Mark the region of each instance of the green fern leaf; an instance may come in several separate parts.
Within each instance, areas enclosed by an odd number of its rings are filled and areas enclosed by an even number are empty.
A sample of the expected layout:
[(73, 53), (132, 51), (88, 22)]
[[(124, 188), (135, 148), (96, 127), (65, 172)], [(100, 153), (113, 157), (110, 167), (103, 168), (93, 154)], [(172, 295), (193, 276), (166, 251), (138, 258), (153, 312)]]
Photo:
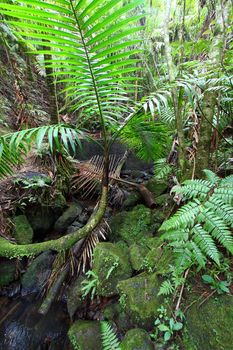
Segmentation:
[(111, 326), (108, 322), (104, 321), (103, 320), (100, 324), (101, 329), (101, 333), (103, 350), (120, 350), (120, 345), (116, 335)]

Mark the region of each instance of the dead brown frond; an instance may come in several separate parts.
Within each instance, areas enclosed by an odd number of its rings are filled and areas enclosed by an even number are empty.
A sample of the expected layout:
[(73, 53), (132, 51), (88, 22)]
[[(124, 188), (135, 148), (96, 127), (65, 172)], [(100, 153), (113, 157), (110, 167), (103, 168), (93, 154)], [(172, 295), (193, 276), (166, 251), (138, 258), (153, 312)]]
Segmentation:
[(76, 277), (79, 273), (87, 271), (87, 269), (91, 268), (92, 264), (92, 257), (95, 246), (99, 243), (100, 240), (106, 240), (106, 236), (110, 233), (110, 228), (106, 220), (104, 220), (96, 229), (92, 231), (90, 235), (83, 240), (81, 246), (78, 250), (78, 252), (76, 248), (70, 252), (70, 262), (71, 276), (76, 275)]
[[(72, 184), (72, 188), (77, 192), (82, 191), (84, 197), (92, 196), (96, 188), (102, 181), (102, 176), (104, 168), (104, 157), (102, 156), (96, 155), (89, 160), (78, 164), (78, 172), (73, 177)], [(120, 177), (120, 172), (122, 165), (122, 160), (125, 156), (125, 154), (123, 158), (117, 156), (114, 154), (109, 156), (109, 175), (110, 181), (115, 180)]]

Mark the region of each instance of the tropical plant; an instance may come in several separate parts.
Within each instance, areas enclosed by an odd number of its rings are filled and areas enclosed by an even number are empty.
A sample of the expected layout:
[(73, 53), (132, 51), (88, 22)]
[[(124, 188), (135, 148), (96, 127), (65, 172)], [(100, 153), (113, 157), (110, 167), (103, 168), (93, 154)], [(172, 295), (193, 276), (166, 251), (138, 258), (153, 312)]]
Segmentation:
[(209, 275), (203, 275), (202, 278), (203, 282), (210, 285), (210, 287), (214, 292), (215, 290), (218, 294), (229, 293), (230, 293), (230, 291), (228, 287), (230, 283), (228, 281), (224, 281), (216, 279)]
[[(179, 310), (176, 311), (174, 317), (169, 317), (168, 314), (167, 308), (162, 305), (161, 306), (157, 311), (158, 311), (158, 316), (156, 319), (154, 323), (155, 327), (155, 332), (151, 334), (151, 338), (158, 339), (162, 334), (163, 343), (167, 343), (176, 332), (180, 331), (183, 327), (183, 322), (184, 317), (183, 313)], [(178, 322), (177, 319), (181, 319)]]
[[(120, 6), (121, 0), (107, 0), (104, 4), (99, 0), (78, 1), (72, 0), (43, 1), (25, 0), (11, 3), (0, 3), (1, 13), (6, 16), (8, 25), (18, 34), (22, 36), (27, 45), (33, 46), (32, 54), (38, 55), (43, 54), (45, 58), (45, 66), (53, 69), (53, 76), (57, 77), (57, 82), (66, 84), (64, 91), (69, 101), (70, 110), (80, 113), (77, 122), (79, 127), (90, 118), (97, 117), (99, 121), (104, 142), (104, 168), (102, 186), (102, 195), (98, 210), (85, 227), (78, 231), (55, 242), (51, 241), (34, 244), (30, 246), (18, 246), (6, 241), (2, 242), (1, 255), (15, 256), (20, 255), (31, 255), (50, 248), (61, 250), (69, 248), (99, 223), (105, 210), (107, 201), (108, 183), (108, 157), (110, 145), (108, 126), (129, 110), (127, 94), (130, 90), (135, 77), (128, 77), (127, 74), (139, 69), (135, 64), (139, 59), (130, 56), (137, 54), (139, 50), (130, 50), (131, 46), (139, 42), (139, 39), (124, 40), (129, 36), (142, 30), (141, 26), (130, 26), (142, 17), (139, 15), (128, 16), (129, 12), (143, 1), (135, 0)], [(29, 145), (36, 134), (39, 141), (47, 133), (51, 149), (58, 146), (62, 143), (68, 148), (68, 139), (72, 148), (73, 138), (78, 141), (77, 134), (68, 127), (55, 126), (24, 131), (2, 138), (0, 144), (0, 156), (5, 162), (1, 162), (1, 173), (5, 175), (11, 171), (12, 166), (18, 163), (21, 154), (29, 151), (25, 144)]]
[(221, 245), (228, 253), (233, 254), (233, 239), (231, 230), (233, 226), (233, 175), (229, 176), (223, 179), (219, 178), (215, 173), (209, 170), (205, 170), (206, 180), (186, 180), (182, 186), (176, 186), (171, 190), (188, 202), (181, 207), (174, 215), (163, 223), (160, 229), (161, 232), (165, 232), (162, 236), (173, 248), (176, 254), (177, 262), (177, 268), (183, 270), (189, 267), (193, 264), (197, 264), (199, 268), (204, 267), (208, 259), (220, 266), (221, 252), (218, 246)]
[(99, 283), (99, 279), (97, 274), (94, 271), (90, 270), (86, 272), (87, 279), (85, 279), (82, 283), (82, 297), (85, 298), (89, 293), (92, 301), (93, 300), (95, 296), (97, 287)]
[(101, 334), (103, 350), (120, 350), (120, 344), (114, 331), (112, 327), (108, 322), (104, 321), (100, 322)]

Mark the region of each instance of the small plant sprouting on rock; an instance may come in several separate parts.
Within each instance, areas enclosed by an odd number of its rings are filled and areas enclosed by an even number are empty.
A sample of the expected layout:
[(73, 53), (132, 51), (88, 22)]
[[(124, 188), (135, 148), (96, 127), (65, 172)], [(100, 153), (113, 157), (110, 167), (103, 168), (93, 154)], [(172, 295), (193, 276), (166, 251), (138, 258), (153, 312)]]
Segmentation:
[(230, 291), (228, 287), (230, 283), (227, 281), (222, 281), (209, 275), (204, 275), (203, 274), (202, 279), (205, 282), (203, 283), (209, 284), (211, 289), (219, 294), (228, 293), (230, 293)]
[(162, 305), (158, 310), (159, 314), (154, 324), (155, 326), (155, 332), (151, 334), (152, 338), (157, 340), (162, 337), (162, 343), (166, 344), (173, 337), (176, 332), (180, 331), (183, 327), (183, 323), (184, 315), (181, 310), (177, 310), (175, 313), (174, 317), (169, 317), (167, 312), (167, 308)]
[(92, 301), (93, 300), (95, 296), (96, 292), (97, 286), (99, 282), (98, 276), (94, 271), (90, 270), (86, 273), (87, 278), (82, 283), (82, 297), (85, 298), (89, 293)]

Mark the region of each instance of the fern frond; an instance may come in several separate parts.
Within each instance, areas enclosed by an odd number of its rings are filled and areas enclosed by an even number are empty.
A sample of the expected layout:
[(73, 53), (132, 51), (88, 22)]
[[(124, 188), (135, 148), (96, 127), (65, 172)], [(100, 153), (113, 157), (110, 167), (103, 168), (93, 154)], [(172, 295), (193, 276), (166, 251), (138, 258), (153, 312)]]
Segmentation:
[(218, 264), (219, 264), (219, 253), (214, 241), (210, 235), (200, 224), (196, 224), (193, 228), (191, 232), (193, 240), (196, 244), (206, 256), (208, 256)]
[(204, 222), (203, 228), (213, 236), (213, 238), (217, 239), (219, 243), (223, 245), (227, 250), (233, 254), (233, 239), (232, 234), (225, 224), (225, 222), (219, 217), (215, 215), (210, 208), (205, 208), (204, 205), (201, 212), (196, 219), (200, 222)]
[(184, 229), (193, 225), (196, 217), (200, 210), (200, 203), (197, 199), (192, 202), (188, 203), (178, 210), (176, 214), (168, 220), (165, 221), (160, 228), (161, 231), (165, 231), (177, 229)]
[(102, 342), (103, 350), (120, 350), (120, 344), (114, 331), (109, 323), (105, 321), (101, 321), (100, 323), (101, 331)]
[(174, 292), (174, 288), (170, 280), (166, 280), (161, 284), (158, 295), (169, 295), (173, 293)]
[(205, 207), (207, 208), (211, 208), (212, 211), (216, 213), (216, 215), (223, 219), (226, 225), (229, 225), (232, 229), (233, 227), (233, 209), (230, 205), (226, 204), (221, 200), (213, 196), (205, 203)]
[(162, 234), (162, 238), (168, 241), (170, 246), (172, 247), (176, 255), (176, 259), (179, 266), (189, 266), (193, 264), (197, 264), (201, 268), (205, 266), (207, 259), (214, 261), (218, 266), (220, 263), (220, 253), (217, 245), (221, 245), (231, 254), (233, 254), (233, 238), (231, 229), (233, 226), (233, 200), (232, 177), (221, 180), (210, 171), (205, 171), (209, 180), (193, 180), (185, 181), (183, 186), (174, 186), (173, 192), (181, 193), (190, 198), (187, 204), (183, 205), (174, 215), (163, 223), (160, 230), (166, 232)]
[(172, 188), (172, 192), (175, 192), (179, 194), (183, 194), (185, 197), (190, 198), (199, 198), (202, 200), (206, 198), (208, 194), (212, 187), (210, 182), (206, 180), (203, 180), (198, 179), (194, 180), (185, 180), (182, 186), (177, 185)]
[(165, 124), (157, 122), (152, 121), (148, 121), (144, 115), (138, 115), (128, 122), (126, 126), (122, 130), (120, 134), (121, 140), (129, 146), (129, 147), (134, 149), (139, 158), (148, 161), (155, 160), (165, 155), (169, 148), (170, 140), (169, 130)]
[(217, 185), (221, 180), (214, 172), (208, 169), (207, 169), (203, 170), (203, 171), (208, 181), (213, 185)]

